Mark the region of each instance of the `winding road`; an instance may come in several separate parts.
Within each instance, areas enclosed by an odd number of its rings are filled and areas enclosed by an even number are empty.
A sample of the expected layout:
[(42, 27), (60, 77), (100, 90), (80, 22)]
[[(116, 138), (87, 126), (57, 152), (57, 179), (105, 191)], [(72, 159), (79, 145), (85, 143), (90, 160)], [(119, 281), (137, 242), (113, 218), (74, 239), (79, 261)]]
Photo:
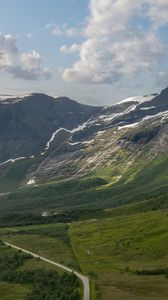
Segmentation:
[(72, 273), (72, 272), (79, 278), (83, 285), (84, 291), (83, 296), (83, 300), (90, 300), (90, 295), (89, 282), (89, 278), (61, 264), (55, 262), (51, 260), (45, 258), (36, 254), (19, 247), (16, 246), (12, 244), (8, 243), (4, 241), (2, 242), (5, 244), (13, 248), (21, 251), (25, 253), (29, 254), (35, 258), (38, 258), (46, 262), (62, 269), (70, 273)]

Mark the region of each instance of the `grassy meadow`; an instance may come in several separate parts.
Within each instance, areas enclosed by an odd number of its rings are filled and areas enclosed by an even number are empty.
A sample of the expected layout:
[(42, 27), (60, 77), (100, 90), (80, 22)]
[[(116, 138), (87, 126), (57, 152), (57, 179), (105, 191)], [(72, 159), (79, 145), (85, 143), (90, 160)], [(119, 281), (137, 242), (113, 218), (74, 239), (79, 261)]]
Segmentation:
[(17, 300), (21, 300), (25, 299), (25, 298), (27, 294), (30, 290), (26, 285), (20, 284), (15, 284), (11, 283), (3, 282), (0, 281), (0, 299), (5, 300), (13, 299)]
[(66, 299), (70, 300), (74, 299), (77, 300), (81, 299), (82, 289), (80, 284), (77, 279), (55, 266), (49, 264), (37, 258), (33, 258), (29, 255), (21, 254), (23, 253), (3, 244), (2, 240), (7, 241), (23, 248), (34, 252), (47, 258), (63, 264), (72, 268), (78, 271), (79, 268), (72, 250), (70, 241), (68, 235), (68, 225), (64, 224), (49, 225), (20, 227), (14, 228), (0, 229), (0, 268), (2, 268), (0, 275), (0, 299), (5, 300), (13, 299), (24, 300), (58, 299), (61, 300)]
[(66, 224), (48, 224), (44, 225), (39, 225), (25, 226), (15, 227), (11, 229), (0, 229), (0, 237), (7, 242), (11, 243), (27, 250), (35, 253), (44, 257), (73, 268), (78, 269), (79, 267), (76, 260), (71, 247), (71, 242), (68, 235), (68, 230), (69, 226)]
[[(102, 170), (85, 178), (80, 178), (53, 180), (46, 182), (38, 182), (37, 186), (25, 186), (26, 179), (25, 175), (31, 162), (21, 161), (9, 168), (4, 175), (0, 177), (1, 184), (0, 189), (0, 239), (8, 242), (70, 267), (75, 270), (79, 270), (91, 278), (91, 300), (135, 300), (168, 300), (168, 187), (167, 183), (168, 173), (168, 157), (165, 155), (153, 161), (138, 161), (120, 177), (112, 169)], [(16, 294), (15, 299), (24, 299), (28, 286), (24, 284), (2, 281), (0, 285), (0, 300), (10, 299), (10, 294), (15, 288)], [(23, 265), (19, 266), (19, 270), (35, 270), (36, 266), (47, 270), (53, 268), (45, 263), (34, 259), (25, 260)], [(122, 160), (114, 167), (122, 171)], [(51, 216), (45, 217), (40, 215), (45, 211), (49, 212)], [(9, 194), (4, 194), (8, 188), (7, 183), (9, 179)]]
[[(137, 212), (137, 206), (132, 209), (132, 204), (117, 208), (107, 209), (97, 215), (96, 218), (65, 224), (53, 224), (22, 226), (0, 229), (0, 238), (50, 259), (64, 264), (82, 272), (90, 277), (91, 281), (91, 300), (109, 300), (112, 296), (114, 300), (125, 300), (129, 299), (146, 300), (166, 300), (168, 296), (168, 211), (167, 209), (142, 212), (142, 210)], [(31, 270), (36, 268), (37, 264), (45, 269), (54, 268), (39, 260), (29, 259), (20, 268), (20, 270)]]
[[(113, 297), (114, 300), (123, 299), (153, 300), (168, 299), (168, 281), (167, 277), (168, 267), (168, 211), (157, 211), (138, 214), (133, 214), (129, 216), (125, 216), (103, 219), (95, 219), (72, 224), (70, 228), (70, 235), (74, 250), (82, 271), (86, 274), (90, 275), (94, 283), (95, 293), (95, 299), (100, 299), (104, 300)], [(138, 271), (151, 271), (152, 275), (138, 275)], [(159, 276), (157, 274), (160, 269)]]

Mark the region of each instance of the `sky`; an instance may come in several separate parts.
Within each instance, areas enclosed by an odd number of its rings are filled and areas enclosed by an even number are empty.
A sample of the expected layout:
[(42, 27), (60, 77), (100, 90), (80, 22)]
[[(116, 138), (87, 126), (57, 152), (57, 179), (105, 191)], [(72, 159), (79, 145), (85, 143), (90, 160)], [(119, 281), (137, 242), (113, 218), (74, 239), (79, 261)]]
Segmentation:
[(12, 94), (17, 95), (35, 92), (42, 92), (56, 97), (66, 96), (83, 103), (95, 105), (109, 105), (128, 97), (153, 93), (159, 91), (168, 86), (168, 0), (48, 0), (0, 0), (0, 94)]

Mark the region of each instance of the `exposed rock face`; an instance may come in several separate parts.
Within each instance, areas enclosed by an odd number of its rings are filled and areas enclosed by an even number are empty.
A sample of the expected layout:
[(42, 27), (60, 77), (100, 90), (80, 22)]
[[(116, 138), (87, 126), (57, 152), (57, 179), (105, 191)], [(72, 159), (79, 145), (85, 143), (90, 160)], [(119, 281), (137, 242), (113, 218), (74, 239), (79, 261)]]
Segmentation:
[[(94, 107), (80, 104), (67, 98), (59, 98), (55, 99), (46, 95), (40, 94), (33, 94), (18, 101), (16, 99), (6, 100), (0, 103), (0, 162), (17, 157), (29, 157), (33, 154), (32, 163), (28, 173), (28, 178), (44, 178), (78, 176), (84, 176), (110, 167), (114, 175), (119, 176), (135, 163), (137, 159), (148, 160), (152, 159), (160, 154), (167, 152), (168, 142), (168, 87), (158, 95), (154, 94), (147, 96), (139, 97), (132, 97), (110, 107)], [(48, 141), (47, 149), (45, 148)], [(4, 168), (4, 164), (0, 169)]]
[(43, 94), (33, 94), (18, 100), (17, 98), (6, 99), (0, 102), (0, 163), (12, 158), (25, 157), (38, 154), (43, 151), (47, 142), (50, 138), (53, 132), (62, 127), (69, 129), (73, 129), (101, 110), (101, 108), (86, 106), (64, 97), (56, 99)]

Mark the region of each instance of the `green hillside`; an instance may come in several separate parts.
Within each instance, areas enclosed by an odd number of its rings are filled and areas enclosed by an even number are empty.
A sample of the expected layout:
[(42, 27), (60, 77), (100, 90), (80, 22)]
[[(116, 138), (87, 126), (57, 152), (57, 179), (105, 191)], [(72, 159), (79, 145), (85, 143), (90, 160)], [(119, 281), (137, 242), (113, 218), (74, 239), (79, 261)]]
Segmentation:
[[(0, 210), (0, 215), (1, 221), (6, 217), (14, 219), (16, 215), (24, 215), (24, 218), (29, 215), (39, 216), (45, 211), (61, 213), (78, 209), (84, 210), (90, 208), (95, 209), (104, 209), (110, 207), (116, 207), (130, 203), (142, 202), (140, 211), (143, 210), (145, 206), (149, 206), (149, 209), (156, 209), (162, 207), (168, 207), (168, 202), (167, 198), (168, 190), (167, 180), (168, 176), (168, 156), (164, 155), (155, 160), (143, 162), (138, 161), (131, 167), (124, 174), (119, 180), (113, 182), (112, 178), (106, 176), (105, 177), (103, 171), (96, 176), (81, 178), (54, 180), (46, 182), (37, 182), (38, 185), (26, 186), (24, 180), (25, 170), (29, 167), (30, 161), (20, 161), (13, 165), (6, 173), (5, 181), (9, 180), (9, 189), (10, 193), (1, 193)], [(17, 184), (20, 183), (20, 187), (12, 189), (12, 184), (10, 185), (12, 178), (16, 178)], [(147, 204), (143, 204), (145, 200), (148, 200)], [(4, 177), (1, 177), (1, 184), (2, 182)]]

